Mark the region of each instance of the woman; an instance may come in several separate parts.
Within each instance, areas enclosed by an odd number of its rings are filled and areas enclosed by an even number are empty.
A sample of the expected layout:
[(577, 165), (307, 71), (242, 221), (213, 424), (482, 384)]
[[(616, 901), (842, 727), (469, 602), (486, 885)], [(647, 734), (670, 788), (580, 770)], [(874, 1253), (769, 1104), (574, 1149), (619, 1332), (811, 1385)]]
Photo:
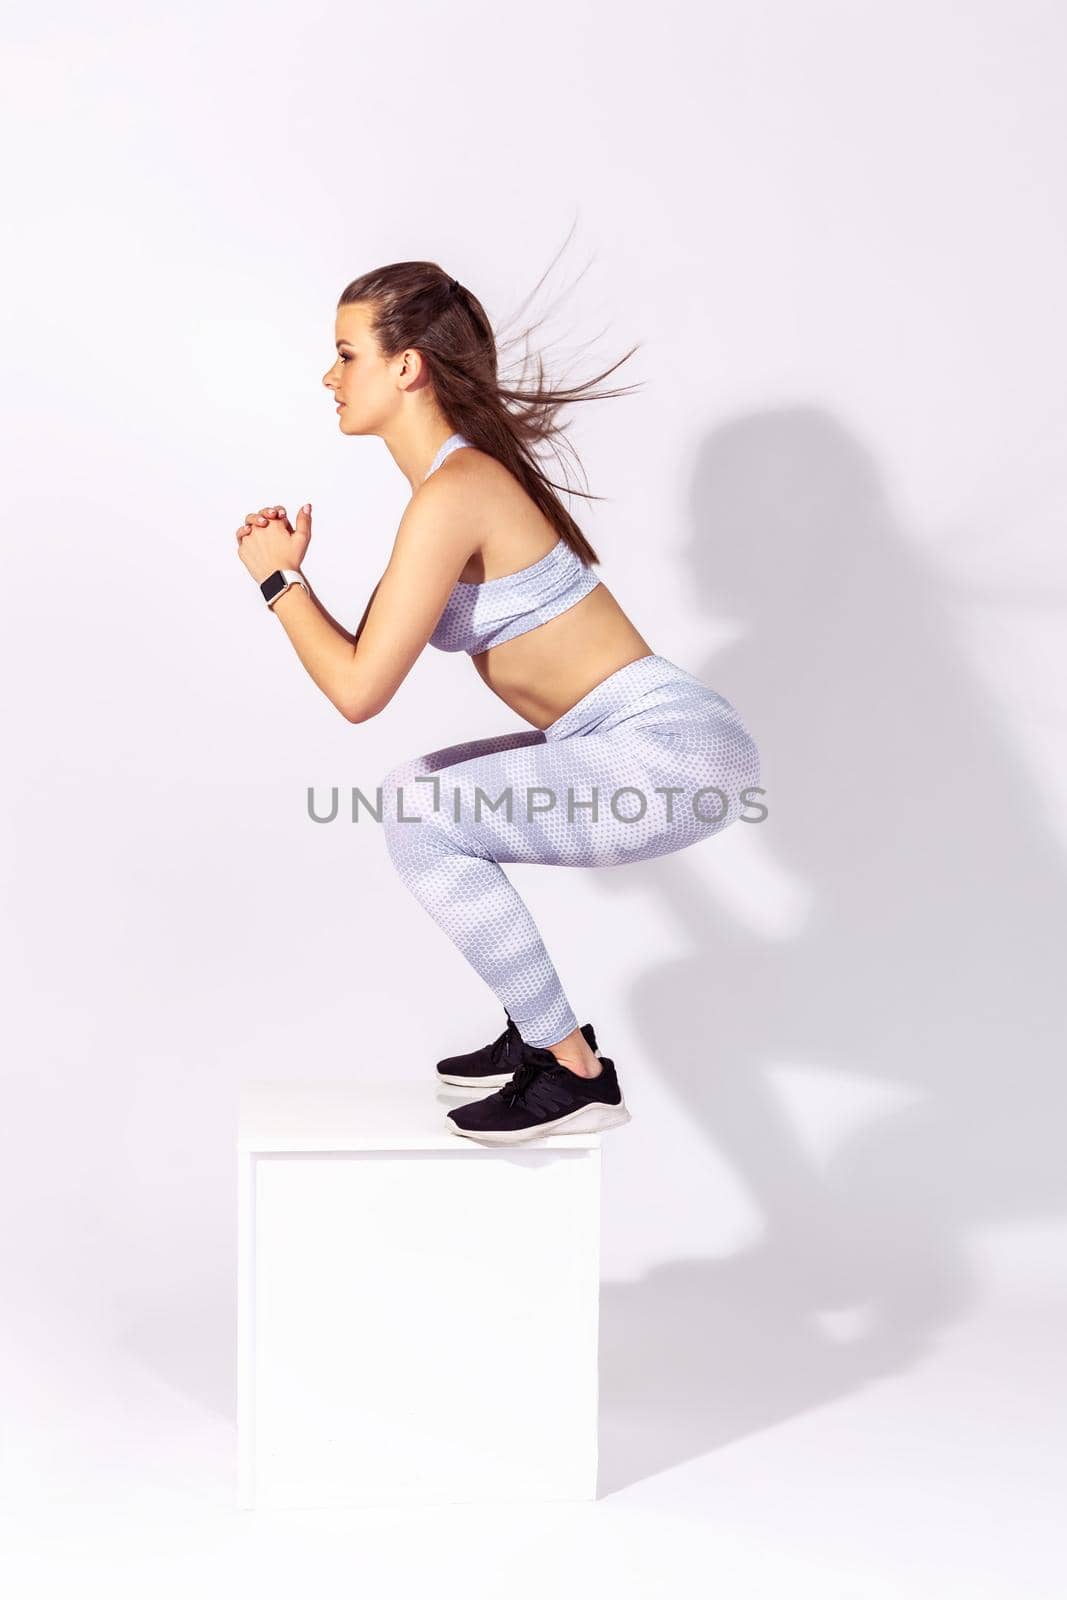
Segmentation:
[(362, 722), (384, 710), (426, 645), (469, 653), (483, 681), (530, 727), (430, 752), (393, 768), (381, 785), (386, 845), (402, 879), (504, 1004), (508, 1025), (492, 1044), (437, 1064), (441, 1082), (497, 1090), (447, 1114), (453, 1131), (485, 1142), (515, 1143), (558, 1131), (598, 1131), (629, 1121), (613, 1060), (600, 1054), (591, 1023), (580, 1028), (535, 923), (500, 863), (611, 866), (674, 852), (729, 826), (760, 779), (758, 751), (732, 704), (646, 643), (592, 567), (599, 559), (544, 475), (530, 446), (563, 433), (551, 420), (561, 405), (599, 396), (591, 391), (614, 367), (574, 389), (501, 387), (496, 338), (478, 299), (431, 262), (404, 262), (367, 273), (347, 286), (337, 306), (336, 360), (321, 380), (335, 400), (342, 434), (381, 436), (412, 488), (389, 561), (354, 636), (327, 614), (299, 570), (311, 536), (311, 507), (300, 509), (294, 530), (278, 505), (249, 514), (237, 532), (240, 559), (262, 589), (313, 680), (349, 721)]

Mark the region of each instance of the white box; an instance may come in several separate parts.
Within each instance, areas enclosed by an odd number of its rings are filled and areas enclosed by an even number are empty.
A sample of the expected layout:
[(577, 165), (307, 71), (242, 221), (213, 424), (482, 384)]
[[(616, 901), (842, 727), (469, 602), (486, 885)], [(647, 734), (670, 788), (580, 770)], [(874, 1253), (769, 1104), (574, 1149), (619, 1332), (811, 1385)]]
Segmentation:
[(244, 1507), (595, 1499), (597, 1467), (600, 1193), (600, 1134), (558, 1134), (514, 1146), (487, 1146), (449, 1131), (446, 1110), (479, 1097), (475, 1090), (446, 1095), (433, 1084), (398, 1082), (351, 1086), (250, 1084), (241, 1091), (238, 1144), (238, 1505)]

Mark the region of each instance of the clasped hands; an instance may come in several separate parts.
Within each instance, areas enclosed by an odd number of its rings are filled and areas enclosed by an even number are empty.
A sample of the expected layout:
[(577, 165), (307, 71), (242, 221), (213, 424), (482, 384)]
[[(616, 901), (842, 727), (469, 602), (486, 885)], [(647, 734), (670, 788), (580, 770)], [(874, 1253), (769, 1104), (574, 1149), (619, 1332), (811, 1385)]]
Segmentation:
[(282, 568), (298, 569), (304, 559), (311, 537), (311, 507), (309, 503), (297, 512), (295, 529), (290, 525), (284, 506), (263, 507), (259, 512), (248, 513), (236, 533), (239, 558), (257, 583), (261, 583), (274, 572)]

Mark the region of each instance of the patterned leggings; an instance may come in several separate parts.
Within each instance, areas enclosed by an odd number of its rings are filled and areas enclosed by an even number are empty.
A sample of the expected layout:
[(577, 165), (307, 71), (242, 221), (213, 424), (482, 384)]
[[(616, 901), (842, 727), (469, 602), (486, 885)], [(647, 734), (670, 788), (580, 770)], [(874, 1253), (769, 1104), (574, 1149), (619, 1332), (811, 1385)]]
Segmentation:
[(604, 868), (672, 853), (719, 832), (739, 817), (746, 789), (760, 790), (760, 753), (731, 703), (684, 670), (660, 655), (648, 655), (617, 669), (544, 730), (531, 728), (443, 748), (399, 764), (382, 782), (382, 818), (387, 847), (401, 878), (501, 1001), (527, 1043), (548, 1048), (579, 1026), (531, 914), (500, 864), (512, 862)]

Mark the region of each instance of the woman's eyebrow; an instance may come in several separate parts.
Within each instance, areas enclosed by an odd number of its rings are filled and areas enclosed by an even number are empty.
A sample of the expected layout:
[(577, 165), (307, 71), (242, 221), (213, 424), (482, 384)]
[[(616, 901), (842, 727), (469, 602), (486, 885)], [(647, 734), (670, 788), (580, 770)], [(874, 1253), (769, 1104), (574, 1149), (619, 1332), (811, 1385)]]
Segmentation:
[(335, 341), (335, 347), (339, 349), (342, 345), (346, 345), (350, 348), (355, 348), (348, 340)]

